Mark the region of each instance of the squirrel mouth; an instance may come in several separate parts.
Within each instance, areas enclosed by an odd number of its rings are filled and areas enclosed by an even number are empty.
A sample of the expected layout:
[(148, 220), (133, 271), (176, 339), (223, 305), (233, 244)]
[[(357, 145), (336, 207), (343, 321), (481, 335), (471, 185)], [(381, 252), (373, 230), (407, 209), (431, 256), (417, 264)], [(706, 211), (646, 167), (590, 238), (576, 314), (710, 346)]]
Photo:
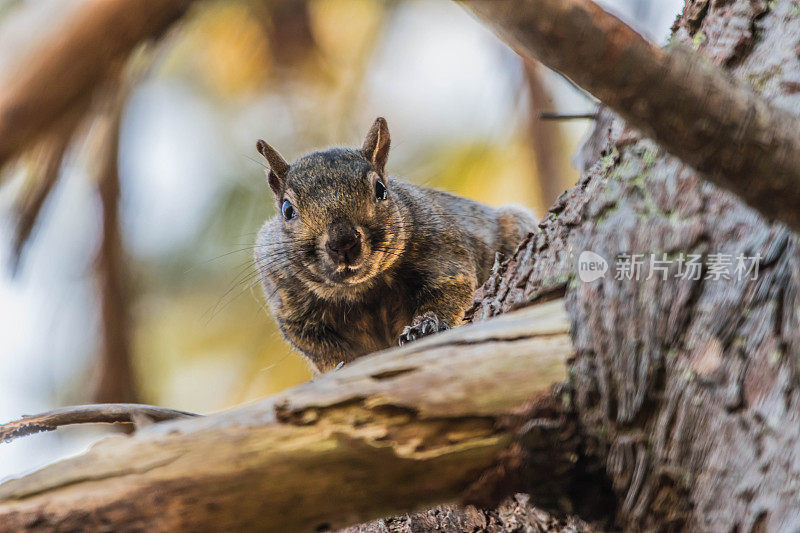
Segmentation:
[(354, 265), (342, 265), (337, 267), (336, 272), (337, 275), (345, 278), (353, 276), (357, 273), (360, 268), (360, 265), (352, 266)]
[(360, 272), (362, 265), (353, 265), (343, 264), (341, 265), (337, 265), (335, 270), (329, 277), (330, 281), (336, 284), (343, 284), (347, 285), (352, 284), (353, 280)]

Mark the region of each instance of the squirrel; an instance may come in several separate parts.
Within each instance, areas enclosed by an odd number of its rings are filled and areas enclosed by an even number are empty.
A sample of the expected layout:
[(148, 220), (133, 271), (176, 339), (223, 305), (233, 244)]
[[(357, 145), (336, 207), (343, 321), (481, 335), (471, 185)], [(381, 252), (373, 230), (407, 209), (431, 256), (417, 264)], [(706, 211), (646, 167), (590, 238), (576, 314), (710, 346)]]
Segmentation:
[(267, 180), (276, 200), (277, 214), (266, 222), (258, 234), (254, 261), (267, 299), (284, 337), (308, 359), (317, 372), (327, 371), (369, 353), (457, 326), (472, 301), (473, 291), (487, 280), (497, 254), (510, 255), (525, 236), (535, 230), (537, 222), (531, 211), (513, 205), (495, 209), (463, 197), (392, 178), (385, 172), (391, 139), (385, 118), (377, 117), (360, 149), (333, 148), (308, 154), (291, 164), (263, 140), (257, 141), (257, 149), (268, 163)]

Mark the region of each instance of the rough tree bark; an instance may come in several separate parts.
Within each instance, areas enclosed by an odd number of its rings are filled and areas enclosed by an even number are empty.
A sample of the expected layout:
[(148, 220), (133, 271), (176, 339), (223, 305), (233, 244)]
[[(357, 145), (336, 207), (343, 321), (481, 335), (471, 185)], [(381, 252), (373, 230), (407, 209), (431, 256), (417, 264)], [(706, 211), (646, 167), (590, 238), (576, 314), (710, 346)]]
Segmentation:
[[(797, 236), (781, 224), (772, 224), (729, 193), (703, 181), (698, 174), (607, 113), (598, 125), (591, 167), (579, 185), (556, 203), (533, 238), (485, 285), (472, 312), (477, 320), (517, 307), (557, 279), (568, 285), (567, 298), (577, 356), (571, 367), (574, 407), (593, 452), (604, 461), (617, 501), (615, 523), (628, 528), (681, 528), (709, 531), (795, 531), (800, 529), (800, 414), (799, 253)], [(690, 1), (676, 24), (675, 40), (694, 43), (700, 51), (791, 117), (800, 109), (798, 45), (800, 10), (794, 1)], [(621, 254), (665, 254), (674, 259), (681, 253), (762, 256), (757, 280), (683, 279), (617, 280), (612, 274), (592, 283), (580, 283), (573, 275), (574, 255), (589, 249), (613, 261)], [(751, 182), (767, 181), (773, 176), (767, 170), (749, 177)]]
[[(587, 171), (579, 185), (558, 200), (539, 228), (478, 292), (471, 317), (475, 322), (522, 307), (565, 288), (574, 354), (568, 365), (568, 385), (542, 397), (531, 371), (539, 361), (529, 347), (527, 363), (471, 383), (447, 378), (476, 364), (494, 365), (499, 349), (476, 358), (470, 342), (452, 346), (446, 360), (430, 344), (494, 327), (492, 320), (409, 347), (420, 359), (404, 374), (407, 360), (386, 355), (366, 360), (291, 393), (289, 407), (269, 403), (203, 421), (169, 423), (132, 438), (106, 442), (86, 455), (0, 487), (0, 523), (46, 527), (58, 520), (95, 520), (126, 524), (140, 516), (130, 511), (142, 499), (150, 512), (191, 526), (193, 517), (213, 515), (223, 527), (237, 517), (261, 516), (258, 505), (277, 504), (294, 495), (270, 525), (278, 530), (290, 520), (309, 520), (298, 525), (331, 527), (383, 513), (477, 494), (505, 496), (521, 486), (512, 472), (522, 472), (524, 480), (550, 480), (547, 490), (528, 484), (533, 504), (561, 512), (605, 511), (601, 519), (620, 528), (734, 531), (792, 531), (800, 529), (800, 316), (798, 299), (800, 252), (796, 235), (712, 184), (609, 113), (604, 113), (588, 151)], [(723, 118), (692, 103), (687, 110), (712, 122), (690, 121), (665, 107), (666, 91), (653, 93), (661, 111), (648, 115), (648, 95), (632, 91), (615, 94), (607, 84), (631, 72), (605, 60), (583, 68), (606, 68), (607, 80), (595, 70), (579, 83), (605, 82), (602, 97), (641, 127), (652, 116), (647, 132), (767, 214), (796, 224), (797, 190), (787, 186), (797, 176), (783, 149), (770, 154), (758, 143), (783, 139), (792, 145), (800, 102), (798, 52), (800, 10), (794, 0), (691, 0), (676, 25), (675, 41), (691, 44), (770, 104), (762, 105), (746, 90), (691, 59), (692, 71), (670, 62), (660, 71), (671, 84), (676, 73), (708, 81), (717, 93), (741, 99), (748, 127), (725, 134)], [(576, 280), (573, 267), (575, 255), (589, 249), (613, 262), (622, 254), (665, 254), (672, 259), (683, 253), (761, 256), (757, 279), (675, 278), (677, 263), (668, 266), (669, 279), (616, 279), (613, 272), (589, 284)], [(471, 2), (517, 43), (552, 58), (575, 23), (585, 22), (586, 1)], [(448, 418), (446, 409), (467, 409), (474, 423), (473, 402), (491, 382), (503, 389), (490, 391), (507, 415), (455, 432), (455, 445), (413, 412), (374, 409), (361, 396), (396, 407), (399, 396), (419, 386), (421, 403), (447, 399), (430, 411), (437, 422)], [(444, 455), (418, 469), (397, 458), (402, 449), (416, 455), (416, 434)], [(508, 468), (519, 456), (508, 452), (528, 449), (526, 460), (544, 459), (561, 438), (573, 459), (527, 463), (527, 468)], [(537, 5), (577, 15), (574, 20), (507, 16), (512, 8), (524, 10)], [(533, 415), (542, 448), (531, 448), (519, 431)], [(606, 506), (588, 505), (580, 487), (611, 497)], [(610, 32), (616, 44), (631, 43), (650, 58), (634, 35)], [(549, 52), (544, 38), (526, 40), (519, 32), (527, 28), (553, 36)], [(528, 411), (513, 409), (507, 401), (538, 396)], [(301, 439), (264, 444), (277, 436), (275, 426)], [(306, 466), (309, 475), (291, 478), (286, 465)], [(217, 476), (219, 464), (238, 469), (235, 477)], [(750, 139), (744, 160), (734, 155), (744, 136)], [(165, 491), (146, 491), (161, 475), (166, 475)], [(209, 468), (189, 475), (187, 466), (201, 460)], [(686, 141), (663, 133), (687, 126)], [(581, 478), (596, 465), (602, 465), (601, 477)], [(335, 461), (312, 462), (330, 449)], [(296, 456), (279, 445), (299, 442)], [(379, 373), (364, 372), (373, 365), (388, 365)], [(676, 89), (674, 103), (690, 98)], [(468, 384), (481, 384), (480, 391), (466, 393)], [(357, 478), (369, 469), (384, 475)], [(762, 193), (777, 183), (775, 198)], [(698, 149), (705, 138), (714, 150)], [(507, 444), (493, 449), (492, 438)], [(450, 531), (444, 518), (436, 525)], [(389, 491), (384, 483), (399, 480)], [(388, 433), (390, 445), (379, 445)]]

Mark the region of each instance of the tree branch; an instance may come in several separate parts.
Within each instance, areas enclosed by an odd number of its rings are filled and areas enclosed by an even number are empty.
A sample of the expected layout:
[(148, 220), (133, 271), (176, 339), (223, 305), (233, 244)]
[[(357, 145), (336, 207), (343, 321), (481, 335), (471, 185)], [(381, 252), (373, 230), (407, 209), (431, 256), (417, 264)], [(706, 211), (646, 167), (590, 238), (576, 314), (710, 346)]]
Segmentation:
[(544, 111), (538, 114), (538, 119), (548, 121), (555, 120), (553, 121), (566, 120), (595, 120), (599, 117), (597, 112), (587, 113), (577, 113), (569, 114), (571, 113), (550, 112)]
[(800, 231), (800, 120), (792, 114), (772, 106), (752, 92), (750, 87), (733, 79), (702, 56), (677, 44), (667, 51), (654, 46), (617, 18), (607, 13), (590, 0), (461, 0), (464, 4), (490, 25), (503, 40), (526, 58), (533, 57), (570, 78), (620, 115), (631, 125), (660, 143), (669, 151), (707, 176), (711, 181), (738, 194), (743, 200), (769, 218), (777, 219)]
[(15, 199), (13, 211), (16, 219), (12, 248), (11, 261), (12, 270), (16, 273), (22, 259), (23, 250), (31, 235), (47, 198), (57, 182), (60, 174), (62, 160), (69, 147), (73, 131), (79, 119), (75, 113), (68, 113), (73, 116), (75, 120), (68, 120), (66, 127), (55, 127), (53, 132), (45, 135), (40, 143), (42, 150), (35, 150), (37, 156), (32, 163), (33, 168), (31, 177), (27, 180), (25, 189)]
[(566, 360), (573, 354), (563, 302), (555, 301), (474, 325), (466, 326), (358, 361), (270, 400), (199, 419), (152, 425), (130, 437), (114, 437), (96, 445), (84, 455), (55, 464), (33, 474), (0, 485), (0, 523), (12, 530), (35, 525), (44, 529), (93, 529), (112, 523), (116, 529), (169, 530), (198, 530), (213, 522), (218, 530), (306, 531), (316, 528), (336, 528), (441, 502), (457, 500), (486, 501), (509, 495), (524, 481), (535, 502), (554, 509), (564, 504), (577, 449), (570, 437), (571, 425), (560, 413), (561, 399), (550, 388), (566, 379)]
[(7, 80), (7, 84), (0, 90), (0, 166), (29, 146), (56, 120), (68, 112), (71, 107), (83, 104), (106, 78), (108, 70), (119, 59), (123, 59), (143, 40), (160, 35), (186, 12), (193, 0), (91, 0), (82, 7), (65, 28), (32, 54), (32, 60), (24, 63), (21, 71)]
[(67, 407), (32, 416), (25, 416), (21, 419), (0, 425), (0, 443), (10, 441), (17, 438), (45, 431), (52, 431), (62, 426), (78, 424), (99, 423), (134, 423), (139, 419), (143, 419), (158, 422), (199, 416), (192, 413), (159, 407), (139, 404), (91, 404)]

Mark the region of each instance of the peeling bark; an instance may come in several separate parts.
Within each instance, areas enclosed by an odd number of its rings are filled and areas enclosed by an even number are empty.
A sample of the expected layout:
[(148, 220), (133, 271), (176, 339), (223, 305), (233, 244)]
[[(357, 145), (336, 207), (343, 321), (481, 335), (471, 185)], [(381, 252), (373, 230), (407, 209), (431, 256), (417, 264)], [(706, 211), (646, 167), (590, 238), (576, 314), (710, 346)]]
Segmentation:
[(563, 305), (560, 301), (514, 313), (477, 326), (463, 327), (361, 360), (270, 400), (217, 415), (150, 426), (137, 434), (106, 439), (81, 456), (57, 463), (33, 474), (0, 485), (0, 530), (103, 530), (113, 523), (113, 530), (209, 530), (312, 531), (344, 526), (398, 512), (407, 512), (445, 501), (471, 501), (488, 506), (515, 489), (526, 489), (540, 505), (569, 511), (572, 482), (580, 467), (572, 422), (560, 412), (561, 397), (550, 389), (565, 378), (566, 361), (572, 352)]

